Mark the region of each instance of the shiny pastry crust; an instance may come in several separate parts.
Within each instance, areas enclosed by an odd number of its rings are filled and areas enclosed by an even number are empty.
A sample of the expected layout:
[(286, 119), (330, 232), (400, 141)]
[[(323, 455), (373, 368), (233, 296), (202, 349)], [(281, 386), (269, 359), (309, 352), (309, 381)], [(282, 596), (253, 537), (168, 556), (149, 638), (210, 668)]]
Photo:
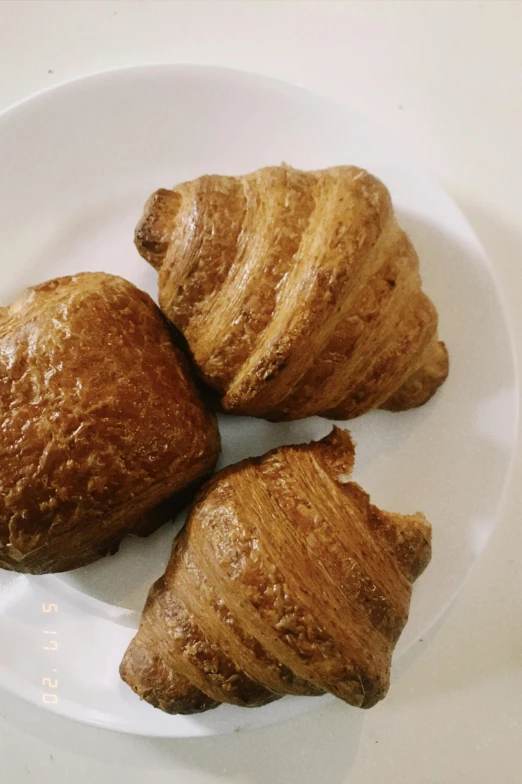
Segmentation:
[(101, 556), (116, 551), (124, 534), (147, 535), (170, 518), (188, 492), (213, 470), (219, 450), (219, 436), (215, 419), (203, 406), (182, 353), (172, 344), (167, 324), (149, 296), (121, 278), (99, 273), (87, 273), (56, 279), (26, 290), (15, 304), (0, 310), (0, 567), (31, 573), (62, 571), (90, 563)]
[(359, 167), (343, 166), (309, 173), (281, 166), (264, 168), (242, 177), (204, 176), (170, 190), (160, 189), (149, 200), (135, 234), (137, 249), (159, 272), (159, 303), (166, 316), (184, 335), (201, 377), (219, 393), (224, 411), (276, 420), (291, 420), (318, 414), (337, 419), (349, 419), (377, 407), (401, 410), (424, 404), (448, 376), (448, 355), (437, 335), (437, 311), (421, 288), (418, 257), (408, 237), (396, 222), (389, 193), (380, 181)]
[(329, 692), (355, 706), (371, 707), (387, 693), (392, 652), (408, 616), (412, 583), (431, 559), (431, 528), (422, 514), (406, 516), (380, 511), (358, 485), (346, 480), (353, 466), (354, 448), (348, 432), (334, 428), (331, 434), (317, 443), (277, 448), (260, 458), (249, 459), (218, 472), (200, 491), (183, 532), (175, 542), (165, 574), (152, 586), (137, 634), (127, 650), (120, 668), (121, 676), (141, 698), (170, 713), (191, 713), (223, 703), (251, 707), (265, 704), (285, 694), (318, 694)]

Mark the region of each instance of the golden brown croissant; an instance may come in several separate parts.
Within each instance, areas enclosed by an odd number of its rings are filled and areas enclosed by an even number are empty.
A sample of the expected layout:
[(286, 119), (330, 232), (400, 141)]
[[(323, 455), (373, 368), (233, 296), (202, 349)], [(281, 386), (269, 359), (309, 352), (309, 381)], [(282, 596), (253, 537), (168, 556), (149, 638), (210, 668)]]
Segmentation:
[(184, 335), (201, 377), (220, 394), (223, 410), (275, 420), (292, 420), (318, 414), (345, 420), (377, 407), (400, 410), (420, 405), (429, 399), (448, 374), (447, 350), (437, 337), (437, 311), (421, 289), (417, 255), (407, 235), (398, 227), (386, 186), (364, 170), (345, 166), (307, 173), (283, 166), (262, 169), (242, 177), (204, 176), (170, 190), (160, 189), (150, 198), (135, 233), (138, 251), (159, 271), (159, 303), (165, 315)]
[(213, 470), (219, 450), (219, 435), (214, 417), (205, 410), (192, 381), (184, 357), (172, 344), (166, 322), (149, 296), (121, 278), (99, 273), (87, 273), (53, 280), (27, 290), (10, 308), (0, 308), (0, 403), (3, 421), (0, 430), (0, 567), (34, 573), (61, 571), (81, 566), (117, 549), (125, 533), (148, 535), (172, 515), (179, 492), (199, 482)]
[(379, 511), (359, 485), (345, 481), (353, 466), (354, 448), (348, 432), (335, 428), (330, 435), (316, 443), (278, 448), (257, 459), (248, 459), (219, 472), (201, 489), (182, 534), (176, 539), (166, 573), (151, 587), (139, 629), (124, 657), (120, 670), (122, 678), (144, 699), (170, 713), (192, 713), (227, 703), (240, 706), (259, 706), (286, 694), (320, 694), (328, 691), (353, 705), (369, 708), (387, 693), (392, 652), (408, 616), (412, 584), (430, 560), (431, 528), (421, 513), (409, 516)]

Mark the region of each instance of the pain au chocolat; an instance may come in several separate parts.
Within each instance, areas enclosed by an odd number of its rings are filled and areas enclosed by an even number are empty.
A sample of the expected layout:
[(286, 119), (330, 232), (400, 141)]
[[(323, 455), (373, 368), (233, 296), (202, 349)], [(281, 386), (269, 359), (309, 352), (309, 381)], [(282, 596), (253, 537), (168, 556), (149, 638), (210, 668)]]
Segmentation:
[(108, 553), (114, 552), (125, 534), (148, 535), (170, 517), (186, 493), (213, 470), (219, 450), (219, 435), (214, 417), (205, 408), (192, 381), (185, 358), (172, 343), (166, 321), (149, 296), (121, 278), (101, 273), (87, 273), (56, 279), (26, 290), (12, 306), (0, 309), (0, 567), (23, 572), (38, 573), (62, 571), (85, 565)]

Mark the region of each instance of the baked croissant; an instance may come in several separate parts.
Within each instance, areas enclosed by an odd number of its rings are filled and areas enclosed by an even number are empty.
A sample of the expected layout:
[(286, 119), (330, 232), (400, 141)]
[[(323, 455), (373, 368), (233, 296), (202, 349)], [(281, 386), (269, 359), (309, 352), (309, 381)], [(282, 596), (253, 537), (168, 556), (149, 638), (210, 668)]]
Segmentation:
[(140, 697), (169, 713), (193, 713), (225, 703), (250, 707), (262, 705), (286, 694), (313, 695), (329, 692), (355, 706), (370, 707), (387, 694), (392, 650), (407, 620), (412, 584), (429, 562), (431, 530), (422, 513), (408, 516), (380, 511), (357, 484), (345, 481), (353, 466), (354, 448), (349, 433), (336, 428), (320, 442), (277, 448), (260, 458), (248, 459), (217, 473), (200, 491), (182, 534), (175, 540), (166, 573), (151, 587), (138, 632), (126, 652), (120, 668), (121, 676)]
[(242, 177), (204, 176), (170, 190), (160, 189), (150, 198), (134, 235), (138, 250), (159, 272), (159, 302), (163, 312), (185, 337), (200, 376), (219, 394), (224, 411), (275, 420), (293, 420), (317, 414), (336, 419), (349, 419), (377, 407), (400, 411), (426, 403), (448, 374), (448, 355), (437, 335), (437, 311), (421, 288), (418, 257), (407, 235), (397, 225), (388, 191), (380, 181), (362, 169), (347, 166), (307, 172), (282, 166), (265, 168)]
[(58, 572), (81, 566), (117, 549), (124, 534), (148, 535), (171, 516), (188, 491), (212, 471), (221, 445), (215, 420), (201, 402), (182, 354), (172, 343), (166, 322), (149, 296), (121, 278), (99, 273), (87, 273), (56, 279), (26, 290), (12, 306), (0, 310), (0, 567), (30, 573)]

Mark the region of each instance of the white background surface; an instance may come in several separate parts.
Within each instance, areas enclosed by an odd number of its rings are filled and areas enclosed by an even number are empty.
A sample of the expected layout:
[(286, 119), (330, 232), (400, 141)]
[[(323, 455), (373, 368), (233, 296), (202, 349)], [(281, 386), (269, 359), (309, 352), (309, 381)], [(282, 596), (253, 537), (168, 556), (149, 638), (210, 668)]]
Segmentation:
[[(521, 334), (522, 254), (522, 53), (522, 2), (287, 2), (110, 2), (0, 2), (0, 109), (40, 89), (92, 72), (125, 65), (156, 62), (200, 62), (248, 69), (293, 81), (345, 101), (371, 117), (408, 145), (449, 191), (470, 220), (496, 267), (516, 335)], [(280, 726), (226, 737), (177, 741), (144, 739), (97, 731), (50, 715), (0, 693), (0, 782), (111, 782), (118, 774), (131, 784), (148, 780), (194, 784), (223, 781), (239, 784), (345, 784), (454, 784), (518, 784), (522, 779), (522, 587), (520, 506), (522, 461), (519, 457), (503, 517), (488, 549), (449, 614), (400, 666), (387, 699), (369, 713), (358, 713), (338, 703)], [(517, 352), (520, 360), (522, 341), (517, 337)], [(1, 259), (0, 264), (14, 264), (17, 260)]]

